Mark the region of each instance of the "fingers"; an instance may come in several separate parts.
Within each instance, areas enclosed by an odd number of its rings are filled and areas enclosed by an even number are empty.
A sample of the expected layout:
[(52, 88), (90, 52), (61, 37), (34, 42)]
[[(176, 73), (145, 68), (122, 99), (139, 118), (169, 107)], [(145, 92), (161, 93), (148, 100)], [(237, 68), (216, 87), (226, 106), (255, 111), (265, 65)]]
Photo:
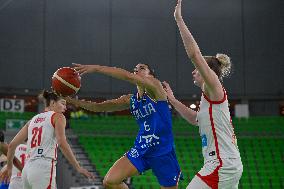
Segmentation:
[(72, 63), (73, 67), (78, 67), (83, 65), (76, 63)]
[(90, 172), (85, 169), (84, 168), (83, 173), (87, 178), (91, 179), (95, 179), (95, 175), (94, 177), (93, 173)]
[(0, 174), (0, 181), (3, 181), (5, 177), (2, 171)]
[(64, 99), (68, 102), (69, 102), (73, 99), (69, 96), (65, 96), (67, 97), (61, 97)]
[(95, 175), (93, 175), (93, 174), (89, 172), (89, 178), (94, 180), (95, 179)]
[(169, 84), (165, 81), (164, 80), (163, 85), (164, 85), (166, 90), (170, 90), (171, 89)]
[(87, 73), (87, 68), (86, 68), (83, 66), (79, 67), (75, 67), (73, 68), (77, 71), (75, 72), (81, 75), (81, 76)]
[(87, 73), (87, 71), (82, 71), (78, 73), (81, 75), (81, 76)]
[(78, 73), (81, 75), (85, 73), (86, 71), (86, 70), (85, 66), (80, 64), (74, 63), (72, 63), (73, 67), (76, 71)]
[(8, 175), (6, 178), (5, 176), (4, 183), (7, 184), (10, 182), (10, 177)]
[(162, 82), (165, 87), (169, 87), (169, 84), (165, 81)]
[(1, 172), (0, 176), (0, 180), (4, 182), (6, 178), (6, 171), (2, 171), (4, 172)]
[(6, 184), (8, 184), (10, 181), (10, 177), (12, 176), (8, 176), (10, 175), (6, 172), (8, 171), (3, 171), (0, 175), (0, 180)]

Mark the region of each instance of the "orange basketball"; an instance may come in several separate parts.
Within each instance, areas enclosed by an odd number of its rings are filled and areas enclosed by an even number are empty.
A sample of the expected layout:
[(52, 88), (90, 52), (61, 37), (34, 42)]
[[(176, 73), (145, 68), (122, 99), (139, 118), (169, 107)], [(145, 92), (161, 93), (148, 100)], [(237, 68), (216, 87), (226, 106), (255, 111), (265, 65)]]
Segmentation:
[(75, 69), (68, 67), (63, 67), (61, 68), (60, 68), (53, 74), (52, 79), (52, 87), (54, 91), (58, 94), (63, 96), (67, 96), (76, 94), (79, 90), (81, 86), (81, 78), (79, 74), (75, 71)]

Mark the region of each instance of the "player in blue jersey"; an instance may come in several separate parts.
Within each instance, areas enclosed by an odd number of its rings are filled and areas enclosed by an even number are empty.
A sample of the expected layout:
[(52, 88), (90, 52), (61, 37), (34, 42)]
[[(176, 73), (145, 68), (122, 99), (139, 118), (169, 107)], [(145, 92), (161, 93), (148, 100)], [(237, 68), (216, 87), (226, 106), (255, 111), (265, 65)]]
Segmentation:
[(134, 175), (140, 174), (151, 168), (162, 188), (171, 189), (176, 189), (181, 175), (181, 171), (175, 153), (172, 126), (171, 114), (167, 100), (167, 95), (160, 81), (154, 77), (154, 73), (148, 65), (144, 64), (139, 64), (134, 68), (134, 72), (132, 73), (120, 68), (95, 65), (88, 65), (74, 64), (74, 68), (81, 74), (97, 72), (119, 79), (127, 81), (137, 86), (137, 92), (132, 94), (124, 95), (117, 99), (107, 100), (101, 103), (89, 102), (69, 98), (65, 98), (68, 102), (94, 112), (108, 112), (129, 109), (139, 125), (139, 131), (133, 146), (125, 155), (115, 162), (106, 175), (103, 182), (104, 186), (109, 189), (115, 188), (118, 189), (128, 189), (127, 185), (123, 181), (123, 180)]

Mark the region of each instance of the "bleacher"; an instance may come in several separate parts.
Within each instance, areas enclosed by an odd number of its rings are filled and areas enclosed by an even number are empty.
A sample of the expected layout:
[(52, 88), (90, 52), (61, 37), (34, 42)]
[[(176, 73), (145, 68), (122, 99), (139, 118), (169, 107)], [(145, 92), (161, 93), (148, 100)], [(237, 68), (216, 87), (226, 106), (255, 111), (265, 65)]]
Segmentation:
[[(243, 175), (239, 185), (240, 189), (252, 189), (257, 188), (270, 189), (279, 189), (284, 188), (284, 117), (253, 117), (249, 119), (232, 119), (238, 139), (238, 143), (244, 167)], [(132, 118), (128, 119), (124, 117), (120, 120), (119, 117), (92, 117), (88, 121), (76, 120), (72, 120), (72, 128), (80, 133), (79, 141), (89, 155), (90, 159), (96, 166), (98, 172), (103, 177), (114, 162), (119, 158), (132, 146), (137, 130), (137, 126), (135, 122)], [(185, 180), (180, 182), (179, 188), (185, 188), (189, 181), (202, 166), (203, 162), (201, 151), (201, 141), (198, 135), (198, 128), (189, 125), (182, 119), (176, 117), (173, 121), (173, 128), (175, 135), (176, 152)], [(132, 184), (135, 189), (150, 188), (158, 188), (159, 186), (155, 178), (149, 170), (142, 176), (136, 176), (132, 178)]]
[(27, 121), (31, 119), (36, 113), (32, 112), (22, 112), (24, 113), (16, 112), (0, 112), (0, 128), (1, 130), (5, 130), (6, 126), (6, 121), (7, 119), (11, 119)]
[[(239, 186), (240, 189), (284, 189), (284, 117), (252, 117), (248, 119), (233, 119), (233, 122), (244, 167), (244, 171)], [(95, 167), (102, 179), (108, 170), (116, 160), (122, 156), (133, 144), (138, 128), (137, 124), (133, 118), (126, 116), (91, 116), (85, 120), (75, 119), (70, 120), (72, 131), (79, 136), (79, 142)], [(173, 129), (174, 133), (177, 157), (184, 175), (185, 180), (180, 182), (179, 187), (184, 189), (195, 174), (203, 166), (203, 160), (201, 152), (201, 140), (198, 133), (198, 128), (190, 125), (181, 118), (173, 118)], [(143, 175), (133, 177), (131, 181), (132, 188), (137, 189), (144, 189), (159, 188), (158, 183), (150, 170)], [(5, 119), (29, 119), (35, 114), (29, 113), (5, 113), (1, 112), (0, 115), (1, 126), (5, 125)]]

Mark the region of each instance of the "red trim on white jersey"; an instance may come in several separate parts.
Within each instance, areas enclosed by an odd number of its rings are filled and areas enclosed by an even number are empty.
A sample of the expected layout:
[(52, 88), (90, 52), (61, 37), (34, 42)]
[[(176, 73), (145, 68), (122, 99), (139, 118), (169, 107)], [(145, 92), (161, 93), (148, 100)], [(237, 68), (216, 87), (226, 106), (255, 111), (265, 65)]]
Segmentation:
[(51, 124), (55, 129), (54, 119), (54, 115), (55, 117), (56, 112), (52, 114), (51, 119)]
[(204, 92), (202, 92), (205, 99), (211, 104), (219, 104), (223, 103), (226, 99), (226, 93), (225, 89), (223, 89), (224, 95), (222, 100), (218, 101), (213, 101), (208, 98)]
[(50, 177), (50, 181), (48, 186), (47, 189), (51, 189), (52, 180), (53, 174), (54, 161), (52, 158), (51, 172)]
[(211, 174), (204, 176), (203, 176), (198, 173), (195, 175), (197, 176), (204, 182), (212, 189), (218, 189), (219, 176), (218, 173), (218, 168), (216, 168)]
[[(212, 129), (214, 140), (217, 156), (218, 159), (220, 164), (216, 167), (216, 168), (211, 174), (204, 176), (203, 176), (198, 173), (197, 172), (197, 176), (201, 178), (207, 185), (213, 189), (218, 189), (219, 177), (218, 171), (222, 166), (222, 159), (220, 158), (220, 154), (219, 150), (218, 141), (215, 128), (212, 111), (212, 107), (213, 103), (212, 104), (209, 100), (208, 102), (210, 102), (209, 111), (210, 121)], [(224, 96), (226, 96), (225, 92), (224, 91)], [(224, 99), (227, 99), (224, 97), (223, 101), (224, 103)], [(217, 102), (216, 100), (215, 102)]]

